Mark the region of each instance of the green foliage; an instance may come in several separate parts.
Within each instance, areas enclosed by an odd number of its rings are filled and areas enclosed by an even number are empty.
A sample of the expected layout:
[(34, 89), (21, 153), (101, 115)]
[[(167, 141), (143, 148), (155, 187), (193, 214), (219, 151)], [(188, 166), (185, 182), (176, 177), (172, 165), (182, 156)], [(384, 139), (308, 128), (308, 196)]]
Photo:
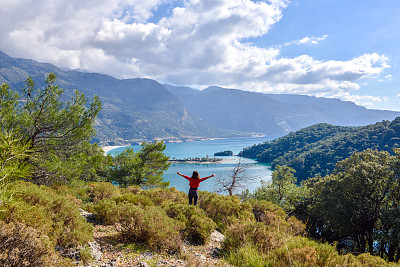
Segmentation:
[(400, 242), (398, 234), (400, 230), (397, 216), (400, 202), (398, 173), (398, 159), (387, 152), (374, 150), (366, 150), (359, 153), (355, 153), (349, 158), (338, 163), (333, 175), (308, 180), (304, 185), (308, 187), (310, 193), (305, 199), (303, 205), (306, 209), (305, 214), (300, 211), (299, 215), (307, 224), (308, 233), (313, 237), (331, 242), (338, 241), (338, 247), (344, 252), (357, 252), (362, 253), (367, 252), (385, 257), (390, 261), (394, 260), (395, 255), (398, 250)]
[(148, 190), (144, 190), (139, 193), (143, 195), (150, 197), (153, 202), (157, 205), (161, 206), (168, 205), (166, 204), (173, 202), (171, 203), (183, 204), (187, 203), (187, 195), (173, 187), (172, 188), (168, 188), (164, 189), (158, 188)]
[(5, 223), (4, 221), (0, 221), (0, 265), (3, 266), (71, 266), (72, 262), (70, 260), (64, 259), (58, 256), (48, 239), (48, 237), (33, 227), (27, 226), (21, 223), (15, 222)]
[(254, 158), (261, 162), (270, 163), (273, 168), (279, 165), (286, 165), (295, 169), (298, 182), (318, 175), (323, 176), (330, 174), (338, 161), (346, 159), (355, 152), (360, 152), (369, 148), (388, 152), (392, 153), (394, 148), (400, 147), (400, 116), (392, 121), (383, 121), (372, 125), (357, 127), (348, 127), (334, 126), (327, 124), (317, 124), (286, 135), (286, 136), (245, 149), (240, 155), (245, 157)]
[(160, 187), (164, 188), (168, 186), (170, 182), (163, 182), (162, 176), (165, 170), (167, 170), (170, 164), (168, 161), (169, 157), (165, 156), (163, 152), (165, 150), (166, 146), (163, 141), (157, 142), (151, 143), (143, 143), (140, 150), (136, 152), (131, 148), (126, 149), (118, 155), (114, 157), (112, 166), (109, 170), (109, 180), (117, 182), (122, 187), (127, 187), (133, 185), (138, 185), (144, 188), (151, 188)]
[(271, 250), (282, 245), (284, 240), (281, 232), (274, 231), (264, 223), (260, 222), (248, 221), (250, 222), (237, 222), (229, 226), (225, 232), (225, 239), (223, 245), (224, 249), (230, 251), (234, 251), (238, 250), (241, 246), (247, 245), (256, 246), (260, 252), (266, 253)]
[(15, 133), (11, 133), (0, 127), (0, 195), (0, 206), (8, 201), (9, 197), (6, 193), (7, 188), (10, 182), (19, 178), (28, 178), (31, 172), (30, 166), (24, 160), (27, 156), (29, 152), (29, 144), (25, 145), (21, 143), (21, 140), (17, 139)]
[(243, 222), (254, 220), (254, 216), (252, 212), (252, 206), (248, 203), (241, 203), (239, 198), (235, 196), (225, 196), (207, 192), (201, 192), (199, 199), (199, 206), (205, 211), (206, 215), (214, 221), (217, 225), (219, 229), (223, 231), (230, 225), (234, 223), (239, 221)]
[(295, 170), (292, 168), (285, 166), (280, 166), (278, 165), (272, 175), (272, 183), (268, 183), (262, 182), (262, 186), (257, 189), (254, 193), (254, 198), (261, 200), (266, 200), (278, 205), (283, 208), (286, 212), (290, 213), (294, 211), (296, 205), (303, 196), (304, 196), (306, 189), (302, 187), (298, 187), (296, 184), (296, 177), (294, 176)]
[(124, 239), (136, 242), (142, 242), (149, 246), (150, 248), (160, 250), (174, 250), (172, 251), (180, 250), (182, 243), (180, 232), (183, 228), (183, 224), (167, 216), (166, 212), (161, 207), (149, 206), (143, 209), (131, 203), (120, 203), (118, 206), (118, 229)]
[(53, 245), (58, 245), (66, 247), (71, 246), (77, 246), (92, 240), (93, 236), (93, 226), (87, 223), (84, 218), (80, 216), (78, 203), (71, 198), (58, 195), (56, 191), (44, 186), (40, 186), (25, 182), (19, 182), (11, 185), (9, 191), (14, 192), (14, 197), (12, 202), (7, 204), (4, 209), (0, 214), (0, 219), (7, 223), (16, 222), (25, 224), (26, 226), (35, 228), (42, 234), (48, 236)]
[(345, 266), (396, 266), (387, 263), (382, 259), (378, 257), (366, 254), (362, 254), (356, 257), (351, 254), (343, 255), (339, 255), (333, 246), (326, 244), (322, 244), (303, 237), (294, 237), (288, 239), (285, 245), (275, 249), (270, 252), (267, 257), (266, 266)]
[(183, 222), (185, 226), (183, 233), (183, 237), (188, 240), (192, 243), (199, 244), (205, 244), (212, 231), (217, 227), (214, 221), (207, 217), (204, 211), (198, 207), (192, 205), (172, 203), (165, 208), (168, 216), (179, 221)]
[(54, 73), (50, 73), (46, 80), (46, 87), (37, 89), (31, 77), (26, 80), (26, 86), (22, 91), (22, 97), (11, 91), (7, 85), (2, 86), (0, 92), (0, 105), (1, 115), (0, 120), (1, 132), (14, 133), (16, 138), (22, 147), (28, 146), (29, 152), (24, 159), (24, 165), (27, 161), (34, 167), (33, 180), (37, 183), (50, 184), (56, 181), (68, 181), (75, 177), (87, 179), (92, 179), (96, 172), (96, 167), (103, 161), (101, 149), (96, 145), (88, 144), (94, 133), (93, 122), (101, 108), (100, 100), (95, 96), (88, 109), (86, 107), (87, 101), (84, 95), (76, 91), (73, 97), (68, 101), (63, 101), (63, 90), (55, 85), (56, 77)]
[(99, 182), (95, 183), (90, 183), (88, 187), (89, 195), (90, 199), (91, 197), (92, 202), (96, 203), (103, 199), (110, 198), (117, 196), (120, 194), (118, 188), (114, 185), (112, 183), (104, 182)]
[(261, 267), (268, 266), (266, 262), (267, 256), (258, 250), (256, 246), (248, 244), (240, 247), (235, 251), (229, 251), (228, 255), (225, 256), (225, 260), (229, 263), (234, 266), (249, 267)]

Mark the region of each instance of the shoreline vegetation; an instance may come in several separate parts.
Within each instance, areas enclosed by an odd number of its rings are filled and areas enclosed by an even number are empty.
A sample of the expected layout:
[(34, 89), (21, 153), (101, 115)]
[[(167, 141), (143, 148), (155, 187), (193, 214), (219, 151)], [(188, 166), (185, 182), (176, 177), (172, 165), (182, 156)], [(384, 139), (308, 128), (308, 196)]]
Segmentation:
[(213, 157), (213, 158), (207, 156), (207, 157), (198, 158), (200, 157), (193, 158), (177, 159), (174, 158), (169, 160), (169, 162), (174, 163), (196, 163), (207, 164), (220, 163), (224, 161), (226, 161), (226, 159), (218, 158)]
[[(226, 159), (218, 158), (214, 157), (210, 157), (206, 156), (207, 157), (198, 158), (200, 157), (192, 158), (178, 159), (174, 158), (169, 160), (168, 161), (172, 163), (188, 163), (186, 164), (194, 163), (209, 164), (220, 163), (224, 161), (226, 161)], [(104, 149), (103, 150), (105, 154), (115, 149), (123, 147), (130, 147), (128, 146), (105, 146), (100, 148)]]

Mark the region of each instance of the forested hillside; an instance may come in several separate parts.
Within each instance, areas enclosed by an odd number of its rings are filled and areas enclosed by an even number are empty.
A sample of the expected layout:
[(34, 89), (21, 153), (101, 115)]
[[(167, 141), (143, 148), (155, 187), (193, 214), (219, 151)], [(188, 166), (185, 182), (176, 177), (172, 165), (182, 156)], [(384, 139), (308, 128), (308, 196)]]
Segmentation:
[(392, 121), (383, 121), (372, 125), (356, 127), (347, 127), (335, 126), (327, 124), (317, 124), (289, 134), (280, 138), (247, 148), (239, 154), (244, 157), (253, 158), (261, 162), (267, 163), (271, 163), (273, 168), (278, 165), (286, 165), (296, 169), (296, 177), (301, 181), (319, 175), (323, 176), (329, 174), (334, 168), (337, 162), (349, 157), (355, 152), (360, 152), (366, 149), (376, 149), (393, 153), (393, 148), (400, 147), (400, 117)]

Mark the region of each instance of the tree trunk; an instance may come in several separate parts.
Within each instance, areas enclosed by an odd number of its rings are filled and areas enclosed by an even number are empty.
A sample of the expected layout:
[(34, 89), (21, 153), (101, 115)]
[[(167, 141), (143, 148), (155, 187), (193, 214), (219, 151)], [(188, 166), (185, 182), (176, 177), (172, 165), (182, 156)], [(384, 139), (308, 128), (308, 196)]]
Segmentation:
[(389, 262), (393, 262), (394, 261), (394, 257), (396, 250), (396, 246), (395, 246), (392, 244), (389, 245), (388, 254), (388, 260)]
[(367, 239), (368, 241), (368, 251), (371, 255), (375, 255), (374, 251), (373, 240), (372, 235), (368, 235)]
[(359, 239), (360, 237), (359, 244), (359, 252), (361, 253), (365, 253), (366, 247), (366, 243), (365, 236), (361, 234), (360, 233)]

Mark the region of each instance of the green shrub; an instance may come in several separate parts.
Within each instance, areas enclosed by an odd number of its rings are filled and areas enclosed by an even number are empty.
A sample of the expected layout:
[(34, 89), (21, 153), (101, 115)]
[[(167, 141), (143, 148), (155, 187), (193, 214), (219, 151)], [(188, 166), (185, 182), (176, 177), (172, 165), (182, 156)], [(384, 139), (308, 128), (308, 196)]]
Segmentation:
[(103, 182), (97, 182), (89, 184), (88, 189), (89, 195), (92, 200), (92, 202), (96, 203), (101, 200), (104, 199), (113, 197), (119, 195), (119, 188), (112, 184), (113, 183)]
[(120, 188), (120, 189), (123, 194), (128, 193), (138, 194), (139, 193), (143, 190), (142, 189), (141, 187), (136, 185), (131, 185), (133, 186), (130, 186), (126, 188)]
[(115, 200), (111, 199), (101, 199), (97, 204), (93, 205), (93, 213), (96, 215), (97, 219), (104, 221), (107, 224), (113, 224), (117, 222), (119, 217), (117, 213), (118, 213), (118, 206)]
[(258, 248), (260, 252), (264, 252), (265, 253), (273, 249), (282, 245), (283, 239), (279, 232), (273, 231), (267, 226), (263, 223), (259, 222), (237, 222), (237, 223), (230, 225), (225, 232), (225, 239), (223, 244), (223, 248), (228, 251), (235, 251), (244, 246), (248, 245), (253, 246)]
[(92, 254), (92, 250), (89, 245), (86, 245), (79, 250), (79, 255), (80, 259), (85, 266), (92, 262), (94, 259), (93, 255)]
[(212, 219), (208, 218), (203, 210), (198, 207), (191, 205), (170, 203), (165, 209), (168, 216), (172, 218), (180, 221), (184, 223), (185, 227), (183, 233), (184, 238), (193, 243), (198, 244), (204, 244), (207, 240), (211, 233), (216, 227), (216, 225)]
[(362, 254), (357, 257), (351, 254), (343, 255), (339, 255), (333, 246), (326, 244), (313, 241), (304, 237), (297, 236), (288, 239), (285, 245), (271, 251), (267, 256), (267, 263), (271, 266), (347, 266), (368, 266), (372, 267), (385, 266), (398, 266), (395, 264), (388, 263), (381, 258), (376, 256), (372, 256), (368, 254)]
[(0, 220), (0, 265), (3, 266), (71, 266), (72, 264), (70, 260), (59, 257), (56, 253), (47, 236), (42, 234), (36, 229), (17, 222), (15, 223), (11, 222), (8, 224)]
[(159, 206), (163, 206), (168, 204), (169, 203), (178, 203), (183, 204), (187, 203), (187, 195), (173, 187), (172, 188), (168, 188), (164, 189), (158, 188), (146, 190), (142, 190), (139, 195), (144, 195), (149, 197), (155, 205)]
[(121, 204), (128, 203), (141, 207), (154, 206), (154, 204), (148, 196), (144, 195), (140, 195), (129, 193), (111, 198), (102, 199), (97, 203), (93, 205), (93, 211), (97, 218), (103, 221), (107, 224), (114, 224), (118, 222), (120, 217), (119, 213)]
[(15, 193), (13, 194), (14, 201), (8, 204), (0, 215), (0, 218), (8, 223), (13, 222), (22, 222), (26, 225), (37, 229), (43, 234), (49, 236), (51, 240), (55, 244), (66, 247), (71, 246), (76, 246), (87, 242), (93, 240), (93, 226), (87, 222), (80, 214), (77, 202), (69, 197), (64, 197), (57, 194), (56, 191), (45, 186), (38, 186), (31, 183), (23, 182), (17, 182), (12, 185), (10, 190)]
[(136, 194), (131, 193), (127, 193), (117, 197), (113, 197), (112, 199), (116, 201), (117, 204), (122, 202), (126, 202), (134, 204), (138, 206), (143, 206), (141, 207), (149, 206), (153, 206), (155, 205), (152, 200), (148, 195)]
[(260, 267), (269, 266), (267, 265), (266, 264), (266, 255), (260, 252), (257, 248), (257, 247), (250, 245), (246, 245), (241, 247), (236, 251), (230, 251), (226, 257), (225, 256), (225, 260), (229, 263), (234, 266), (249, 267)]
[(241, 203), (239, 198), (235, 196), (225, 196), (207, 192), (200, 192), (200, 198), (199, 205), (205, 212), (207, 216), (213, 220), (217, 225), (220, 230), (223, 231), (230, 225), (234, 223), (239, 221), (243, 223), (250, 221), (254, 221), (254, 216), (252, 212), (252, 208), (250, 204), (246, 202), (245, 203)]
[(182, 223), (167, 216), (166, 212), (161, 207), (149, 206), (144, 209), (131, 203), (120, 203), (118, 207), (118, 220), (117, 229), (123, 238), (129, 241), (146, 243), (150, 248), (160, 250), (180, 250), (182, 243), (180, 232), (184, 227)]
[(257, 221), (262, 222), (268, 226), (278, 231), (285, 233), (289, 235), (300, 235), (304, 233), (305, 229), (305, 225), (301, 221), (294, 217), (287, 218), (286, 214), (282, 208), (270, 202), (263, 200), (255, 200), (249, 200), (249, 202), (252, 206), (253, 213)]

